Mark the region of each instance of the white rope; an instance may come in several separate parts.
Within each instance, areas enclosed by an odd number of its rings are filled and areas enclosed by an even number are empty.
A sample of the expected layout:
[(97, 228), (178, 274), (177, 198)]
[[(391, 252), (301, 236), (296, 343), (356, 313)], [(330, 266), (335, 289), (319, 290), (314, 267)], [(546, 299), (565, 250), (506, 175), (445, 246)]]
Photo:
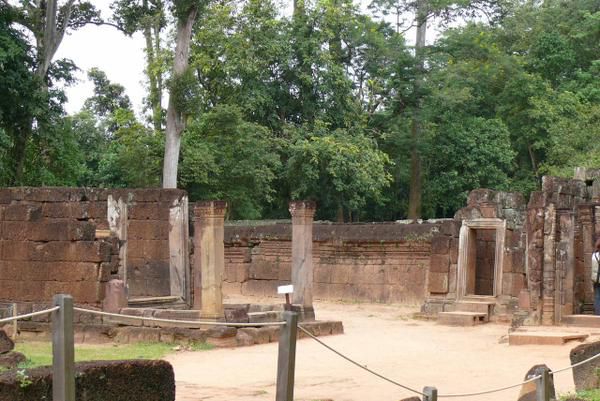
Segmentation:
[(425, 396), (425, 394), (420, 391), (416, 390), (404, 385), (397, 382), (376, 372), (357, 362), (346, 356), (325, 343), (316, 337), (302, 326), (298, 325), (298, 328), (314, 340), (323, 346), (354, 365), (384, 380), (395, 385), (411, 392), (415, 393), (419, 395)]
[(522, 386), (523, 385), (540, 379), (542, 377), (539, 375), (519, 383), (499, 388), (470, 393), (458, 394), (438, 394), (438, 398), (449, 398), (464, 397), (468, 397), (488, 394), (498, 392)]
[(105, 312), (74, 307), (74, 310), (81, 312), (99, 315), (102, 316), (131, 319), (135, 320), (150, 321), (168, 323), (202, 326), (219, 326), (242, 327), (278, 326), (282, 326), (286, 324), (285, 322), (274, 322), (252, 323), (243, 323), (225, 322), (211, 321), (189, 320), (181, 320), (157, 318), (152, 317), (136, 316)]
[(38, 311), (26, 314), (14, 316), (8, 318), (0, 319), (0, 324), (19, 320), (37, 316), (51, 313), (60, 309), (59, 305), (55, 307), (40, 311)]
[(595, 359), (599, 357), (600, 357), (600, 353), (597, 354), (585, 360), (579, 362), (573, 365), (557, 370), (555, 370), (551, 371), (551, 374), (554, 374), (559, 373), (564, 371), (569, 370), (582, 365)]

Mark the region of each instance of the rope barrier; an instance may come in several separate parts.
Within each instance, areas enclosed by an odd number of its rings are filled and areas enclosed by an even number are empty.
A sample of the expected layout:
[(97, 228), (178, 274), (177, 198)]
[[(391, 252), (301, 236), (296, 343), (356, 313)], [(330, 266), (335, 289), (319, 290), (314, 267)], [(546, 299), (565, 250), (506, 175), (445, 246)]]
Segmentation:
[[(438, 398), (444, 398), (467, 397), (488, 394), (502, 391), (513, 388), (518, 387), (531, 382), (537, 380), (542, 377), (538, 375), (521, 383), (495, 389), (477, 392), (473, 393), (457, 394), (444, 394), (438, 395)], [(575, 368), (591, 361), (600, 357), (600, 353), (595, 355), (577, 363), (566, 367), (561, 369), (551, 371), (550, 374), (553, 375)]]
[[(298, 328), (314, 340), (323, 346), (349, 362), (374, 375), (399, 387), (420, 395), (424, 395), (423, 393), (407, 386), (401, 384), (370, 369), (353, 360), (325, 343), (312, 334), (303, 327), (299, 325)], [(442, 394), (438, 394), (438, 398), (447, 398), (470, 397), (484, 395), (503, 391), (522, 386), (523, 385), (541, 379), (540, 374), (524, 381), (514, 384), (502, 387), (470, 393)], [(582, 365), (600, 357), (600, 353), (587, 359), (562, 369), (551, 371), (551, 374), (559, 373)]]
[[(196, 320), (180, 320), (128, 315), (87, 309), (74, 307), (75, 311), (103, 316), (148, 321), (204, 326), (256, 327), (269, 326), (285, 326), (285, 322), (242, 323), (217, 322)], [(356, 366), (379, 378), (406, 390), (419, 395), (423, 396), (426, 394), (398, 382), (370, 369), (338, 351), (313, 335), (310, 331), (298, 324), (298, 328), (308, 336), (327, 349)], [(470, 397), (477, 396), (499, 392), (514, 388), (539, 380), (542, 376), (538, 375), (529, 379), (516, 384), (492, 389), (469, 393), (439, 394), (437, 398), (447, 398)], [(7, 323), (37, 316), (49, 314), (60, 309), (59, 305), (51, 308), (21, 315), (0, 319), (0, 324)], [(600, 357), (600, 353), (577, 363), (561, 369), (555, 370), (550, 372), (552, 375), (572, 369), (585, 364)]]
[(316, 337), (302, 326), (298, 325), (298, 328), (306, 334), (311, 338), (323, 346), (344, 359), (358, 367), (386, 381), (404, 389), (419, 395), (424, 396), (426, 395), (420, 391), (414, 389), (397, 382), (376, 372), (357, 362), (348, 357), (326, 344), (322, 341)]
[(125, 318), (135, 320), (149, 321), (181, 324), (203, 326), (218, 326), (241, 327), (250, 327), (273, 326), (281, 326), (285, 325), (285, 322), (273, 322), (251, 323), (244, 323), (224, 322), (212, 321), (190, 320), (181, 320), (136, 316), (105, 312), (74, 307), (73, 310), (80, 312), (93, 314), (110, 317)]
[(575, 368), (600, 357), (600, 353), (597, 354), (585, 360), (581, 361), (577, 363), (561, 369), (551, 371), (551, 374), (561, 373), (561, 372)]
[(522, 386), (523, 385), (540, 379), (542, 377), (539, 375), (532, 378), (516, 384), (494, 389), (486, 390), (477, 392), (460, 394), (438, 394), (438, 398), (447, 398), (468, 397), (482, 395), (489, 394), (506, 390)]
[(14, 316), (7, 318), (0, 319), (0, 324), (19, 320), (37, 316), (51, 313), (60, 309), (59, 305), (51, 308), (44, 310), (21, 315)]

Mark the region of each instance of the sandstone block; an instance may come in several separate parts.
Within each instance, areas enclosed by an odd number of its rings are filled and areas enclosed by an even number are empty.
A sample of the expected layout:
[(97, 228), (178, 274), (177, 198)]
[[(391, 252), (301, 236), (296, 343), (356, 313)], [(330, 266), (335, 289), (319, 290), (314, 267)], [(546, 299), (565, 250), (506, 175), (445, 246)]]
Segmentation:
[[(573, 369), (573, 377), (576, 390), (579, 391), (594, 389), (600, 387), (600, 382), (598, 374), (598, 369), (600, 369), (600, 360), (596, 359), (584, 364)], [(600, 341), (596, 341), (588, 344), (582, 344), (572, 349), (570, 353), (570, 358), (571, 364), (575, 364), (600, 353)]]
[(458, 220), (447, 220), (442, 223), (442, 224), (440, 228), (440, 233), (444, 235), (454, 237), (458, 237), (459, 235), (460, 228), (462, 224), (462, 222)]
[(450, 237), (441, 235), (437, 235), (432, 238), (431, 245), (431, 252), (434, 254), (446, 254), (449, 252), (450, 242)]
[(127, 301), (126, 290), (124, 281), (120, 280), (110, 280), (107, 284), (105, 288), (105, 296), (103, 302), (103, 310), (107, 312), (113, 313), (117, 313), (121, 309), (127, 307)]
[(228, 322), (245, 323), (249, 322), (248, 312), (248, 308), (230, 308), (226, 307), (224, 311), (225, 316), (225, 320)]
[(4, 330), (0, 330), (0, 354), (4, 354), (9, 352), (13, 350), (14, 348), (14, 343), (10, 337), (8, 336)]
[(26, 361), (25, 355), (19, 352), (11, 351), (11, 352), (0, 354), (0, 368), (10, 369), (14, 369), (18, 367), (18, 365)]
[(490, 189), (482, 188), (480, 189), (476, 189), (471, 191), (468, 196), (467, 203), (468, 206), (476, 206), (483, 203), (495, 202), (497, 192)]
[(430, 265), (430, 272), (441, 273), (448, 273), (450, 264), (450, 259), (448, 255), (432, 255)]
[(42, 207), (38, 204), (27, 204), (19, 203), (15, 204), (9, 205), (4, 208), (4, 214), (3, 219), (6, 221), (39, 221), (42, 217)]
[(428, 288), (430, 293), (448, 293), (448, 273), (429, 272), (429, 283)]

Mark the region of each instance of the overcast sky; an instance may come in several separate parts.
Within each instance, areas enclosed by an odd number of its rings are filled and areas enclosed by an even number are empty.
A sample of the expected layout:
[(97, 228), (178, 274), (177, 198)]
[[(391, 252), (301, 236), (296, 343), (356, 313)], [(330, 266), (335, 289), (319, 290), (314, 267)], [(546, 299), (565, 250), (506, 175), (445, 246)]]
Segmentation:
[[(142, 110), (142, 100), (145, 95), (144, 84), (144, 78), (145, 56), (143, 50), (144, 42), (141, 34), (136, 34), (131, 38), (126, 36), (114, 28), (107, 26), (98, 26), (88, 25), (76, 31), (65, 37), (54, 59), (67, 58), (73, 60), (80, 70), (77, 74), (79, 82), (71, 87), (67, 88), (68, 103), (66, 108), (70, 114), (79, 111), (85, 100), (93, 94), (93, 86), (87, 79), (86, 72), (93, 67), (97, 67), (105, 72), (111, 81), (122, 84), (138, 112)], [(109, 0), (99, 0), (94, 2), (97, 7), (101, 9), (104, 19), (110, 15)]]

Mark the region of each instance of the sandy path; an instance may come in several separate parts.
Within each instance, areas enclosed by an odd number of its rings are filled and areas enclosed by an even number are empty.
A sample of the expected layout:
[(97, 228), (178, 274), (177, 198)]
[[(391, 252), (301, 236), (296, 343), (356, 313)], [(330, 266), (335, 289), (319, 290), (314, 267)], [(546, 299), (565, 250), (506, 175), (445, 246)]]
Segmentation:
[[(441, 393), (472, 392), (519, 382), (530, 367), (538, 363), (545, 363), (551, 368), (558, 369), (569, 365), (568, 352), (579, 343), (572, 343), (562, 346), (510, 346), (499, 341), (507, 332), (507, 326), (489, 324), (468, 328), (439, 326), (431, 322), (418, 321), (410, 318), (411, 308), (383, 305), (318, 303), (316, 307), (318, 319), (343, 319), (346, 334), (321, 338), (328, 344), (371, 368), (404, 384), (420, 389), (426, 385), (435, 385)], [(277, 344), (271, 344), (233, 349), (220, 349), (207, 352), (187, 352), (175, 354), (167, 358), (174, 366), (177, 383), (177, 401), (207, 400), (218, 401), (241, 401), (274, 400), (277, 351)], [(298, 342), (297, 353), (295, 400), (371, 401), (399, 400), (412, 394), (363, 371), (336, 356), (311, 339), (304, 339)], [(498, 401), (516, 400), (519, 389), (513, 389), (491, 395), (452, 399), (457, 400)], [(556, 376), (556, 388), (561, 393), (571, 391), (574, 387), (571, 374), (566, 372)]]

